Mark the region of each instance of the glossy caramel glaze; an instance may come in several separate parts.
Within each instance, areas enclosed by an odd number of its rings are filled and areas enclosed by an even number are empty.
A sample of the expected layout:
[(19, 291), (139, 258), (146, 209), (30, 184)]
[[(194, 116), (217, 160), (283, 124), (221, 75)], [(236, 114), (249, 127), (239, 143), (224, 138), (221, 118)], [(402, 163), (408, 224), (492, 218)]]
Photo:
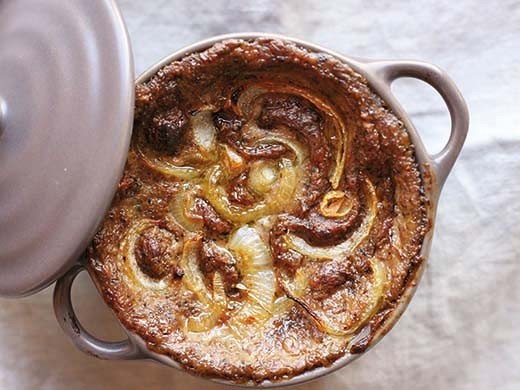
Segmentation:
[(345, 354), (362, 352), (398, 302), (420, 260), (419, 254), (428, 226), (426, 202), (413, 146), (403, 125), (370, 88), (363, 77), (329, 55), (310, 52), (290, 42), (264, 38), (251, 40), (227, 40), (199, 53), (191, 54), (162, 68), (149, 81), (137, 87), (134, 134), (126, 168), (112, 207), (89, 249), (89, 264), (104, 298), (125, 327), (143, 338), (151, 350), (170, 356), (189, 370), (204, 376), (225, 378), (240, 382), (284, 379), (319, 366), (327, 366)]

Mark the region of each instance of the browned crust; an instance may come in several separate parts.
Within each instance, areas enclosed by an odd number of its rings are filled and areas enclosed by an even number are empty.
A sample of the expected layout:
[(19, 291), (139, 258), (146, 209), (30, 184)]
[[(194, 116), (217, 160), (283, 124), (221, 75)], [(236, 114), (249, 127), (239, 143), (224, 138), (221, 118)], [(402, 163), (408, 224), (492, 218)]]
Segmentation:
[[(153, 123), (155, 113), (174, 108), (182, 110), (186, 114), (207, 100), (227, 108), (226, 96), (231, 95), (234, 80), (242, 80), (246, 72), (250, 77), (270, 75), (272, 82), (292, 80), (295, 85), (318, 93), (323, 99), (332, 103), (348, 126), (349, 133), (355, 136), (348, 156), (342, 188), (363, 198), (360, 189), (361, 178), (368, 176), (374, 183), (380, 203), (380, 214), (370, 237), (354, 255), (355, 272), (361, 273), (369, 256), (378, 256), (384, 259), (392, 275), (385, 301), (369, 323), (370, 335), (355, 343), (350, 353), (364, 352), (374, 334), (393, 310), (421, 262), (420, 249), (429, 225), (427, 218), (427, 204), (413, 147), (402, 124), (379, 97), (369, 87), (366, 80), (346, 65), (325, 54), (310, 52), (292, 43), (274, 39), (261, 38), (252, 40), (230, 40), (219, 43), (204, 51), (187, 56), (161, 69), (151, 80), (136, 89), (135, 131), (127, 165), (119, 190), (104, 223), (89, 249), (89, 266), (96, 277), (102, 296), (126, 328), (142, 337), (152, 351), (170, 356), (190, 371), (203, 376), (223, 378), (241, 382), (285, 379), (316, 367), (327, 366), (348, 352), (348, 342), (333, 340), (319, 329), (302, 308), (295, 306), (287, 316), (267, 330), (262, 341), (253, 340), (250, 349), (256, 356), (252, 363), (242, 364), (240, 359), (220, 352), (218, 348), (187, 342), (174, 313), (189, 315), (191, 295), (181, 291), (179, 276), (172, 279), (172, 286), (179, 286), (166, 296), (146, 291), (137, 299), (136, 292), (123, 281), (122, 272), (116, 261), (119, 245), (132, 221), (144, 217), (155, 220), (163, 220), (168, 211), (167, 205), (179, 191), (178, 183), (150, 170), (139, 159), (135, 146), (144, 130)], [(317, 208), (316, 199), (331, 187), (317, 175), (305, 189), (306, 201), (288, 217), (295, 219), (304, 219)], [(389, 228), (396, 212), (396, 203), (410, 228), (404, 234), (406, 244), (398, 260), (392, 253)], [(299, 265), (276, 250), (276, 232), (272, 244), (278, 271), (292, 273)], [(299, 338), (308, 351), (294, 356), (283, 350), (280, 342), (289, 336)], [(330, 154), (318, 150), (314, 164), (327, 164)], [(364, 212), (347, 220), (354, 230)], [(292, 231), (291, 224), (277, 226), (280, 232)], [(350, 230), (345, 228), (334, 240), (348, 235)], [(168, 231), (178, 229), (161, 222)], [(397, 195), (396, 186), (405, 189)], [(210, 96), (215, 89), (218, 96)]]

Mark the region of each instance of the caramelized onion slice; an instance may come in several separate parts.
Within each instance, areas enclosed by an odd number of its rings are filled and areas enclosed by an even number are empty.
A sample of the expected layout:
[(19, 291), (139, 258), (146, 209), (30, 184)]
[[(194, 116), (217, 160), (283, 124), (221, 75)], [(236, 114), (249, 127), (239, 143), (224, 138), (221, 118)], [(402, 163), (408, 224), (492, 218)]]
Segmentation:
[(166, 158), (155, 155), (152, 153), (145, 153), (138, 145), (137, 149), (138, 155), (146, 165), (150, 168), (167, 176), (172, 176), (184, 180), (190, 180), (201, 176), (202, 172), (201, 170), (190, 166), (178, 166), (174, 164)]
[[(302, 296), (307, 288), (309, 283), (309, 279), (303, 268), (298, 268), (294, 276), (293, 280), (289, 280), (282, 274), (278, 274), (278, 279), (284, 290), (290, 292), (291, 296), (298, 298)], [(286, 295), (280, 297), (275, 301), (274, 306), (274, 315), (280, 315), (289, 311), (294, 305), (294, 301)]]
[(346, 161), (346, 157), (348, 153), (349, 142), (349, 138), (344, 124), (336, 112), (332, 110), (330, 115), (332, 116), (335, 126), (337, 135), (339, 139), (337, 144), (340, 145), (336, 154), (335, 162), (335, 166), (333, 171), (329, 179), (331, 183), (333, 189), (337, 189), (341, 181)]
[(229, 146), (225, 144), (219, 144), (221, 150), (221, 154), (220, 158), (223, 162), (226, 169), (233, 175), (235, 175), (242, 171), (245, 168), (246, 164), (243, 158), (234, 150)]
[(346, 216), (352, 208), (352, 199), (347, 198), (346, 194), (342, 191), (331, 191), (325, 194), (320, 204), (320, 213), (324, 216), (330, 218), (338, 218)]
[(191, 117), (191, 124), (193, 135), (193, 140), (195, 144), (203, 153), (210, 153), (214, 151), (216, 147), (216, 131), (215, 126), (213, 122), (212, 115), (212, 111), (208, 109), (203, 110), (199, 111)]
[(201, 302), (203, 311), (199, 316), (187, 318), (187, 328), (189, 331), (198, 332), (206, 331), (214, 327), (226, 309), (227, 304), (227, 300), (224, 288), (224, 283), (222, 277), (219, 273), (215, 273), (213, 279), (213, 292), (210, 291), (204, 282), (204, 278), (199, 268), (198, 261), (200, 238), (189, 239), (185, 244), (182, 257), (180, 264), (184, 272), (183, 283), (197, 298)]
[(317, 259), (332, 259), (343, 256), (356, 249), (368, 236), (373, 225), (377, 214), (377, 198), (374, 187), (370, 181), (366, 179), (366, 184), (367, 212), (359, 228), (345, 241), (335, 246), (323, 247), (312, 246), (303, 239), (291, 233), (285, 235), (284, 240), (289, 248), (306, 256)]
[(241, 259), (241, 269), (247, 272), (252, 268), (264, 267), (272, 265), (272, 258), (269, 248), (262, 240), (257, 230), (247, 225), (244, 225), (233, 233), (230, 237), (228, 243), (228, 249), (235, 254)]
[(280, 162), (279, 173), (279, 178), (273, 191), (266, 195), (265, 199), (250, 207), (246, 207), (233, 204), (229, 201), (225, 186), (221, 183), (226, 179), (221, 165), (215, 165), (209, 170), (205, 186), (205, 193), (208, 200), (218, 213), (226, 219), (236, 223), (246, 223), (251, 222), (267, 215), (275, 214), (285, 210), (294, 203), (293, 195), (296, 189), (297, 179), (296, 169), (290, 159), (282, 158)]
[(297, 164), (302, 164), (308, 157), (308, 153), (307, 149), (303, 147), (301, 143), (293, 139), (287, 137), (283, 137), (278, 135), (270, 135), (261, 138), (256, 141), (256, 144), (267, 144), (278, 143), (286, 147), (292, 151), (295, 155)]
[(285, 314), (291, 310), (295, 303), (295, 302), (286, 295), (278, 297), (274, 302), (273, 311), (273, 316), (277, 317), (281, 316)]
[(244, 285), (246, 297), (242, 306), (236, 311), (232, 315), (228, 324), (232, 331), (238, 336), (243, 337), (246, 331), (245, 327), (249, 325), (260, 326), (272, 316), (273, 310), (276, 287), (276, 279), (272, 267), (272, 257), (268, 246), (262, 240), (257, 230), (246, 225), (234, 232), (229, 241), (228, 249), (238, 257), (241, 265), (241, 271), (243, 276), (242, 283)]
[(238, 113), (244, 117), (256, 117), (260, 112), (261, 107), (259, 106), (254, 107), (254, 103), (257, 98), (262, 95), (270, 91), (262, 87), (256, 86), (252, 86), (241, 93), (237, 102)]
[(272, 162), (268, 161), (259, 161), (252, 164), (249, 172), (248, 183), (248, 187), (257, 194), (261, 195), (269, 192), (279, 176), (277, 167)]
[[(242, 283), (247, 287), (247, 300), (238, 315), (244, 315), (244, 312), (247, 311), (249, 306), (260, 306), (264, 312), (263, 317), (267, 318), (271, 316), (273, 311), (274, 295), (276, 287), (274, 272), (270, 269), (255, 270), (251, 270), (248, 274), (244, 276)], [(258, 321), (261, 319), (257, 318), (254, 320)]]
[(204, 312), (197, 316), (188, 318), (186, 322), (187, 331), (195, 332), (204, 332), (214, 328), (219, 320), (225, 312), (227, 304), (227, 299), (224, 288), (224, 282), (220, 273), (215, 273), (213, 279), (213, 305), (205, 305)]
[(182, 280), (185, 286), (196, 295), (200, 302), (207, 305), (212, 304), (212, 295), (204, 282), (204, 278), (199, 268), (198, 261), (198, 255), (200, 247), (200, 236), (186, 241), (184, 247), (181, 260), (180, 265), (184, 273)]
[(245, 338), (251, 331), (250, 326), (259, 328), (268, 320), (272, 317), (274, 302), (274, 298), (276, 286), (274, 272), (268, 268), (250, 273), (245, 279), (245, 283), (247, 283), (246, 299), (242, 306), (237, 311), (233, 313), (228, 325), (231, 331), (239, 338)]
[(282, 282), (282, 287), (289, 298), (301, 306), (311, 317), (316, 323), (320, 329), (330, 335), (343, 337), (352, 336), (362, 326), (368, 322), (371, 318), (376, 313), (385, 294), (387, 279), (386, 266), (379, 260), (373, 257), (370, 262), (372, 270), (372, 278), (368, 292), (367, 302), (363, 311), (359, 317), (358, 321), (347, 329), (341, 329), (338, 325), (333, 323), (323, 314), (316, 312), (306, 300), (301, 297), (301, 293), (291, 290), (291, 286), (286, 283)]
[(176, 222), (188, 231), (195, 232), (202, 229), (203, 225), (203, 222), (201, 218), (194, 218), (194, 216), (189, 213), (193, 208), (194, 204), (196, 188), (185, 184), (180, 191), (175, 197), (171, 203), (170, 207), (170, 211)]

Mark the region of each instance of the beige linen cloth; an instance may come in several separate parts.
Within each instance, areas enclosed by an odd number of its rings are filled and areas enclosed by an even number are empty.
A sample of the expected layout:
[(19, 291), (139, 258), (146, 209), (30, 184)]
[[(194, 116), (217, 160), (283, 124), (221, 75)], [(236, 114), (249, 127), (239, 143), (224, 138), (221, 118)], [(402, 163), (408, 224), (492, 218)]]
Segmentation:
[[(296, 388), (303, 389), (432, 389), (471, 390), (490, 389), (513, 390), (520, 388), (520, 0), (489, 2), (481, 0), (333, 1), (300, 0), (296, 1), (166, 0), (119, 0), (132, 40), (138, 73), (172, 51), (203, 38), (232, 31), (269, 31), (306, 39), (345, 54), (373, 58), (414, 58), (432, 62), (446, 69), (458, 84), (468, 103), (471, 114), (470, 134), (465, 148), (445, 186), (440, 203), (432, 250), (425, 275), (409, 308), (394, 329), (372, 350), (351, 365), (325, 378)], [(50, 288), (36, 295), (19, 300), (0, 299), (0, 389), (56, 390), (83, 389), (226, 389), (165, 367), (147, 362), (108, 362), (95, 359), (76, 350), (62, 333), (54, 319)], [(422, 134), (431, 152), (439, 150), (447, 139), (449, 123), (444, 105), (432, 89), (418, 82), (398, 81), (396, 92)], [(85, 275), (76, 284), (74, 295), (80, 318), (94, 333), (114, 340), (122, 334)]]

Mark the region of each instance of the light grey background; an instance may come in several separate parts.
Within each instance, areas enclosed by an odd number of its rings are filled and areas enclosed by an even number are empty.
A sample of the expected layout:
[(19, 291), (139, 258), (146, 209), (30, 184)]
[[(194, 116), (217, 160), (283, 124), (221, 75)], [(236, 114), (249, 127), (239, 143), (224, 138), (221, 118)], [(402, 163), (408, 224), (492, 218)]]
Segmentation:
[[(297, 389), (430, 389), (473, 390), (494, 388), (507, 390), (520, 389), (520, 46), (520, 0), (489, 2), (484, 0), (386, 1), (286, 1), (264, 0), (234, 2), (229, 0), (150, 1), (118, 0), (132, 38), (137, 72), (141, 72), (162, 57), (184, 45), (221, 33), (243, 31), (261, 31), (281, 33), (311, 41), (339, 52), (359, 57), (420, 59), (440, 65), (454, 78), (467, 100), (471, 115), (470, 135), (462, 155), (446, 185), (440, 204), (433, 248), (425, 276), (409, 309), (391, 333), (374, 349), (353, 364), (328, 377)], [(82, 354), (65, 338), (54, 319), (50, 288), (34, 296), (19, 300), (0, 300), (0, 389), (193, 389), (204, 388), (224, 390), (224, 386), (211, 384), (153, 363), (137, 362), (104, 362)], [(399, 81), (395, 89), (432, 151), (440, 149), (446, 140), (449, 124), (441, 99), (428, 87), (418, 82)], [(74, 294), (81, 320), (97, 334), (114, 340), (121, 334), (108, 310), (104, 307), (87, 277), (81, 277), (76, 285)]]

